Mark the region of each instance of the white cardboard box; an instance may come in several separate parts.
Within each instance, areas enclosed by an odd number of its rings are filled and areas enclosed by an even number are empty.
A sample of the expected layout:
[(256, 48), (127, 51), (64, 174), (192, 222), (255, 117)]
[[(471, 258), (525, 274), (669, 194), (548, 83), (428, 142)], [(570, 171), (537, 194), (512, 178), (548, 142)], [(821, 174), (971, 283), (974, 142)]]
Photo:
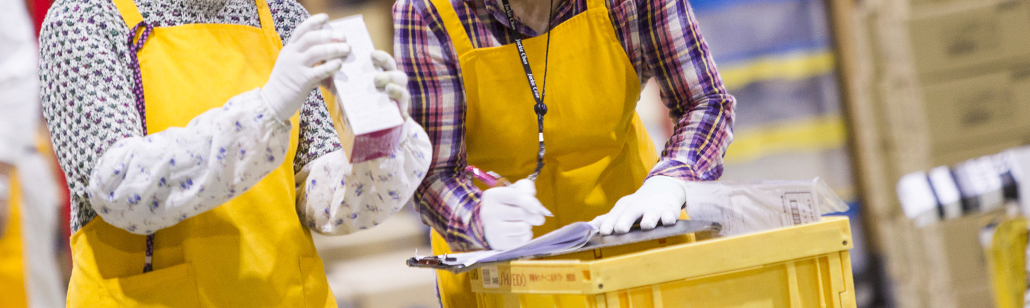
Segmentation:
[(327, 107), (343, 148), (351, 163), (357, 163), (385, 156), (391, 154), (399, 142), (403, 120), (397, 105), (384, 93), (376, 89), (373, 77), (378, 73), (371, 62), (371, 53), (375, 50), (369, 33), (361, 15), (355, 15), (330, 22), (328, 26), (334, 31), (345, 33), (352, 50), (350, 55), (346, 58), (340, 71), (332, 75), (333, 86), (323, 90)]

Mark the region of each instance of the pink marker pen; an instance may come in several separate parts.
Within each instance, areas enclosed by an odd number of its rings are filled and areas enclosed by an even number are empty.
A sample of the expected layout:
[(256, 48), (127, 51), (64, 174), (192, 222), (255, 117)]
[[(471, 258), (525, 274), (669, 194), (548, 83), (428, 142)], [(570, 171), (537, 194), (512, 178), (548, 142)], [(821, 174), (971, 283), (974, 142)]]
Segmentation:
[(480, 180), (489, 187), (507, 186), (512, 184), (506, 178), (494, 172), (490, 171), (486, 172), (472, 165), (468, 165), (465, 169), (466, 172), (475, 178)]

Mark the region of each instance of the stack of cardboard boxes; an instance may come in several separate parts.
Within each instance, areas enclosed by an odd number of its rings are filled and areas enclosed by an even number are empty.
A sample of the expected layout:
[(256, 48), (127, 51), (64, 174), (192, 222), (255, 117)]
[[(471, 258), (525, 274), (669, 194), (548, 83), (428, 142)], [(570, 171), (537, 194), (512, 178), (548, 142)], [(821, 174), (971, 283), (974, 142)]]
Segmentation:
[(978, 238), (980, 228), (1004, 215), (999, 212), (984, 213), (941, 222), (918, 229), (902, 214), (894, 187), (903, 174), (942, 165), (952, 165), (961, 161), (1030, 143), (1030, 0), (830, 0), (839, 65), (860, 189), (873, 244), (885, 259), (895, 300), (899, 307), (993, 307), (985, 259)]
[(952, 164), (965, 159), (998, 152), (1003, 149), (1024, 144), (1030, 139), (1030, 46), (1030, 1), (1007, 0), (1003, 1), (982, 0), (950, 1), (917, 0), (912, 4), (908, 30), (926, 109), (934, 164)]

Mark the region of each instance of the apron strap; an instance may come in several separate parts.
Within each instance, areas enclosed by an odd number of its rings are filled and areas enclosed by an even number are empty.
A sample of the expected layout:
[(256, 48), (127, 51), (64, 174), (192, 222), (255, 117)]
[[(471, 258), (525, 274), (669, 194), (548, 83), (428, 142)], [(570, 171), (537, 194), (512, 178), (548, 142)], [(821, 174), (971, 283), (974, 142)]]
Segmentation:
[(606, 0), (586, 0), (588, 10), (593, 9), (607, 9), (606, 5), (607, 5)]
[(133, 0), (112, 0), (113, 4), (116, 6), (128, 28), (131, 29), (144, 20)]
[[(140, 116), (142, 132), (144, 135), (148, 135), (148, 130), (146, 114), (144, 90), (142, 82), (142, 78), (141, 69), (138, 58), (138, 54), (152, 33), (153, 27), (146, 23), (141, 21), (134, 26), (130, 28), (130, 32), (127, 38), (128, 49), (130, 58), (130, 64), (134, 75), (133, 90), (135, 97), (135, 103)], [(134, 39), (138, 35), (139, 37), (138, 41)]]
[[(129, 48), (130, 62), (131, 67), (135, 76), (133, 87), (136, 107), (140, 118), (142, 131), (143, 135), (147, 135), (147, 129), (144, 96), (141, 71), (137, 55), (150, 36), (153, 30), (152, 26), (144, 22), (143, 18), (133, 0), (112, 0), (130, 31), (127, 36), (127, 43)], [(143, 273), (152, 271), (152, 261), (154, 234), (146, 236), (146, 247)], [(139, 34), (139, 41), (134, 39)]]
[(445, 29), (450, 37), (452, 43), (459, 58), (463, 55), (474, 50), (473, 45), (467, 34), (465, 29), (454, 8), (451, 4), (449, 0), (429, 0), (439, 13)]
[(256, 7), (259, 17), (262, 31), (272, 42), (274, 46), (278, 47), (278, 49), (284, 46), (285, 42), (283, 42), (274, 25), (272, 16), (268, 5), (265, 0), (255, 0)]

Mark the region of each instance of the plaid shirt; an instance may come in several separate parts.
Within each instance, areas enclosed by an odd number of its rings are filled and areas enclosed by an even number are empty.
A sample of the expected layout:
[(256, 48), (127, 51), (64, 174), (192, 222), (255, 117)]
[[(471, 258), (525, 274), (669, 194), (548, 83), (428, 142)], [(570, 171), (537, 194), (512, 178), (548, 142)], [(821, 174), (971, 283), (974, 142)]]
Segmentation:
[[(718, 179), (722, 173), (722, 158), (731, 139), (735, 99), (726, 92), (687, 0), (606, 0), (616, 34), (643, 83), (654, 76), (660, 88), (662, 101), (668, 107), (675, 126), (674, 133), (667, 143), (660, 159), (649, 175), (668, 176), (690, 181)], [(488, 247), (478, 213), (481, 192), (462, 171), (466, 165), (465, 124), (466, 103), (458, 58), (437, 10), (426, 0), (398, 0), (394, 7), (395, 35), (395, 53), (399, 64), (412, 78), (409, 87), (413, 97), (411, 116), (424, 126), (434, 146), (433, 161), (428, 174), (412, 200), (425, 222), (439, 232), (456, 252)], [(475, 48), (492, 47), (513, 43), (503, 9), (497, 0), (451, 0)], [(552, 27), (586, 10), (586, 0), (558, 0), (560, 4), (552, 22)], [(518, 21), (516, 27), (524, 37), (533, 37), (539, 34)]]

